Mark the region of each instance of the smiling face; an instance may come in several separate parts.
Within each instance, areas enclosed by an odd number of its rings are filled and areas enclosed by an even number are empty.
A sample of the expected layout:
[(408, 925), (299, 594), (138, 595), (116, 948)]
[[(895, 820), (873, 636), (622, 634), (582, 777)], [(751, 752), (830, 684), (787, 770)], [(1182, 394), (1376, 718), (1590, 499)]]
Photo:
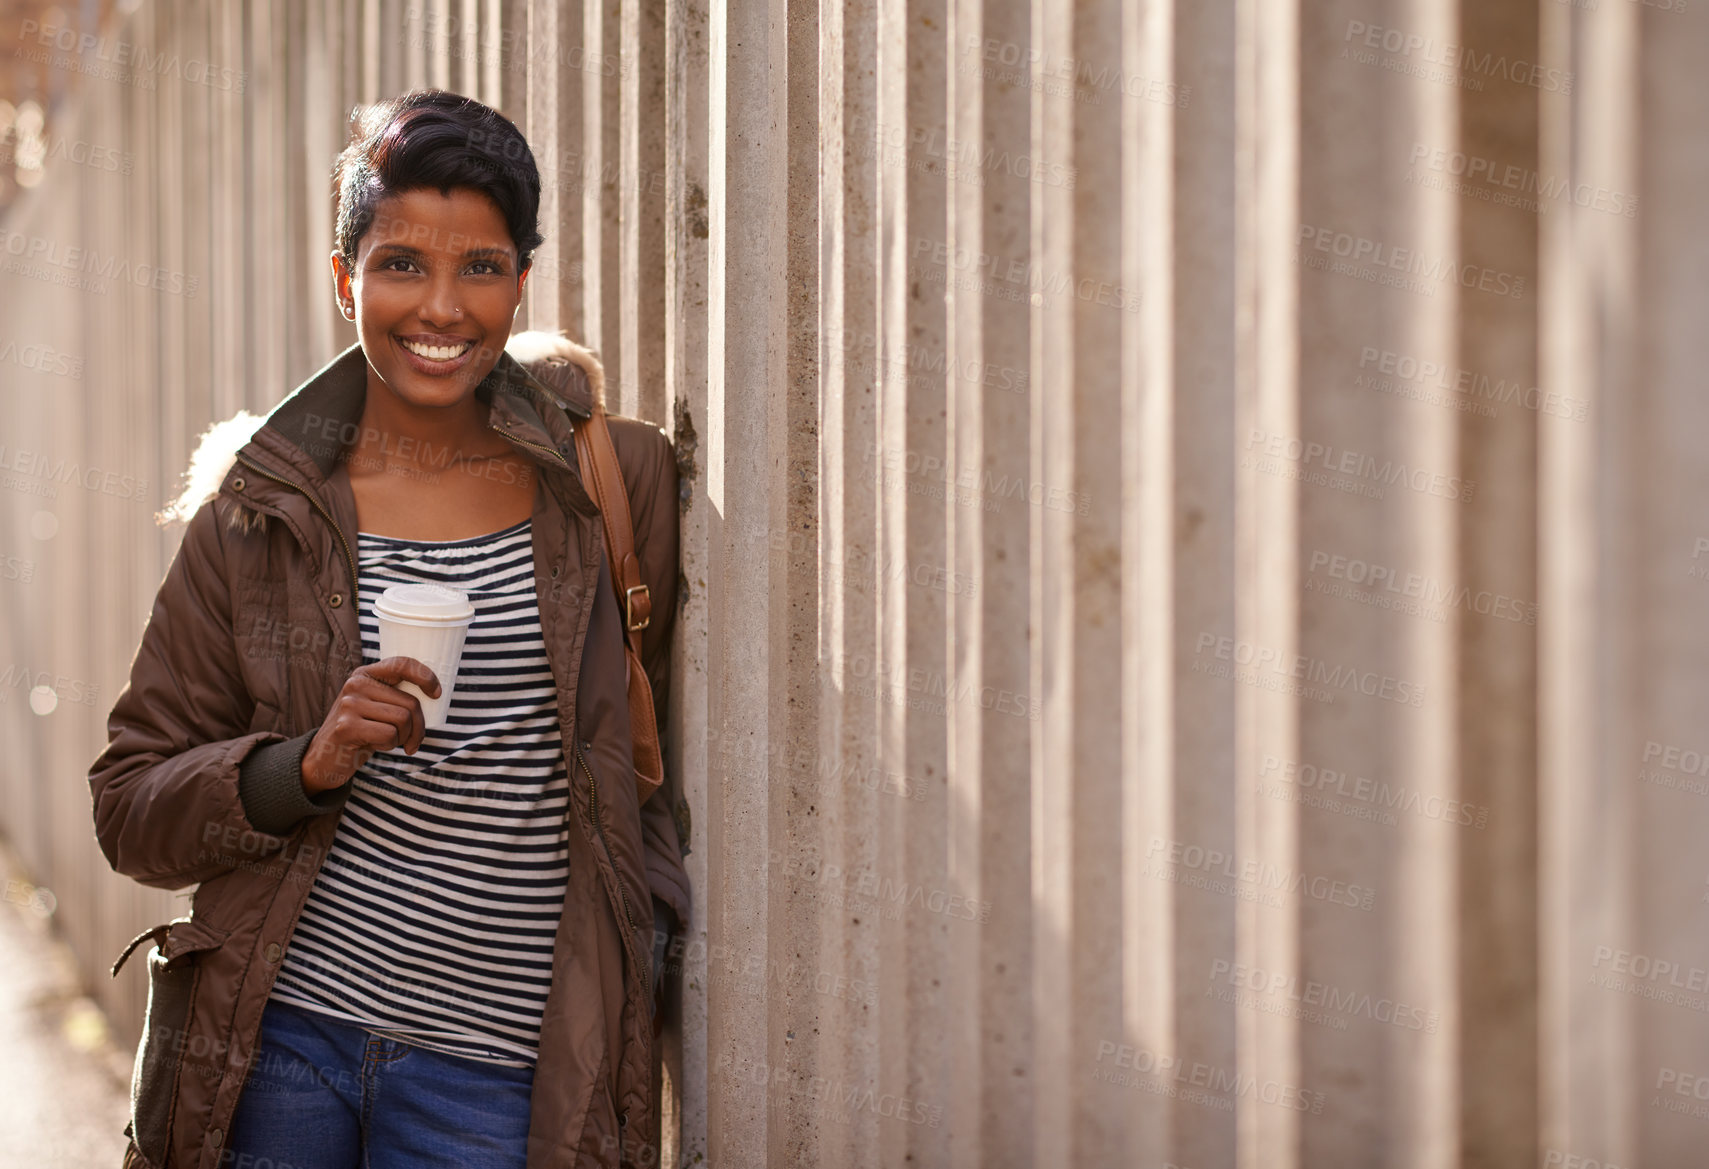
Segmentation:
[(369, 389), (377, 390), (376, 379), (402, 402), (415, 407), (458, 406), (493, 368), (509, 336), (528, 272), (518, 270), (516, 249), (498, 206), (486, 194), (467, 188), (451, 188), (446, 195), (433, 188), (411, 190), (387, 197), (377, 205), (374, 221), (359, 241), (353, 272), (335, 251), (332, 258), (337, 296), (347, 318), (354, 319), (370, 368)]

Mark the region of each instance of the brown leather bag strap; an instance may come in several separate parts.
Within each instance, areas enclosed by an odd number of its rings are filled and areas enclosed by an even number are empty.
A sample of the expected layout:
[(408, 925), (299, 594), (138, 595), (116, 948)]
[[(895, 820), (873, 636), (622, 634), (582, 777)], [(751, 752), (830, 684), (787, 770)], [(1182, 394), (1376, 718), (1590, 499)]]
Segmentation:
[(636, 555), (631, 513), (620, 466), (603, 411), (596, 406), (590, 417), (575, 424), (574, 431), (585, 484), (591, 488), (595, 504), (601, 511), (613, 581), (629, 641), (638, 657), (641, 651), (641, 631), (650, 624), (651, 606), (650, 589), (642, 580), (640, 563)]
[(625, 654), (627, 692), (638, 804), (644, 803), (663, 783), (664, 770), (650, 682), (645, 672), (641, 652), (641, 631), (650, 624), (651, 606), (650, 589), (641, 579), (640, 563), (636, 554), (632, 520), (625, 483), (603, 411), (596, 402), (589, 418), (573, 423), (575, 440), (583, 480), (601, 514), (613, 584), (628, 639)]

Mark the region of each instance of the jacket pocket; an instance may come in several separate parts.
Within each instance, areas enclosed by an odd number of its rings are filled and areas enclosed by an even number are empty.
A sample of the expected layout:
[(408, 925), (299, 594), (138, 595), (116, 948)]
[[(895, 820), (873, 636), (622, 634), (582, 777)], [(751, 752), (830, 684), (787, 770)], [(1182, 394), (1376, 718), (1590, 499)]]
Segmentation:
[(199, 955), (222, 944), (231, 932), (191, 918), (179, 918), (139, 934), (114, 968), (114, 973), (141, 939), (153, 936), (157, 944), (147, 959), (149, 984), (147, 1006), (132, 1075), (130, 1135), (139, 1156), (150, 1166), (164, 1166), (167, 1158), (177, 1086), (200, 969)]

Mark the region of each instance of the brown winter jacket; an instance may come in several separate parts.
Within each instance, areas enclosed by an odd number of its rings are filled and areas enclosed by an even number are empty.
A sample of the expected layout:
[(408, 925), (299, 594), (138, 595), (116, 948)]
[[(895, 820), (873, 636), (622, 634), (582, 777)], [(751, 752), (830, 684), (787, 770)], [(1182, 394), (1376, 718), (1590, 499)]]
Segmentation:
[[(256, 1049), (263, 1007), (352, 785), (308, 797), (299, 772), (304, 751), (362, 654), (354, 557), (357, 515), (343, 457), (359, 431), (368, 368), (360, 344), (349, 347), (275, 408), (223, 470), (215, 495), (194, 509), (108, 723), (109, 744), (89, 769), (96, 835), (112, 869), (148, 886), (174, 890), (196, 885), (190, 913), (139, 935), (114, 963), (114, 975), (140, 942), (149, 938), (150, 1011), (137, 1057), (127, 1164), (169, 1169), (215, 1169)], [(651, 1132), (653, 897), (688, 925), (689, 893), (679, 845), (674, 778), (638, 808), (633, 778), (621, 621), (610, 583), (600, 518), (578, 471), (572, 425), (602, 388), (593, 356), (559, 337), (532, 333), (533, 353), (503, 354), (477, 392), (490, 402), (490, 424), (533, 461), (538, 472), (532, 523), (536, 585), (543, 636), (558, 689), (560, 727), (572, 783), (569, 873), (535, 1067), (527, 1169), (658, 1163), (642, 1135)], [(642, 660), (664, 711), (677, 580), (677, 472), (669, 439), (655, 426), (613, 416), (609, 426), (624, 474), (653, 617), (644, 634)]]

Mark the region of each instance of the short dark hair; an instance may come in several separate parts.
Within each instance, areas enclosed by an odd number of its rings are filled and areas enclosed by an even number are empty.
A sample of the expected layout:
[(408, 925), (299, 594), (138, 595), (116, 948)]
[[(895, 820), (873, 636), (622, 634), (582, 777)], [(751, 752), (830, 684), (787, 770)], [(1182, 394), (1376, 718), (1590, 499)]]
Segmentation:
[(336, 244), (347, 265), (354, 269), (358, 243), (374, 221), (376, 205), (385, 198), (415, 189), (436, 188), (446, 195), (453, 188), (470, 188), (490, 197), (503, 215), (518, 254), (519, 271), (530, 265), (532, 252), (545, 240), (538, 230), (540, 178), (532, 152), (517, 127), (499, 112), (475, 100), (440, 89), (423, 88), (351, 111), (351, 140), (337, 158), (332, 175), (337, 197)]

